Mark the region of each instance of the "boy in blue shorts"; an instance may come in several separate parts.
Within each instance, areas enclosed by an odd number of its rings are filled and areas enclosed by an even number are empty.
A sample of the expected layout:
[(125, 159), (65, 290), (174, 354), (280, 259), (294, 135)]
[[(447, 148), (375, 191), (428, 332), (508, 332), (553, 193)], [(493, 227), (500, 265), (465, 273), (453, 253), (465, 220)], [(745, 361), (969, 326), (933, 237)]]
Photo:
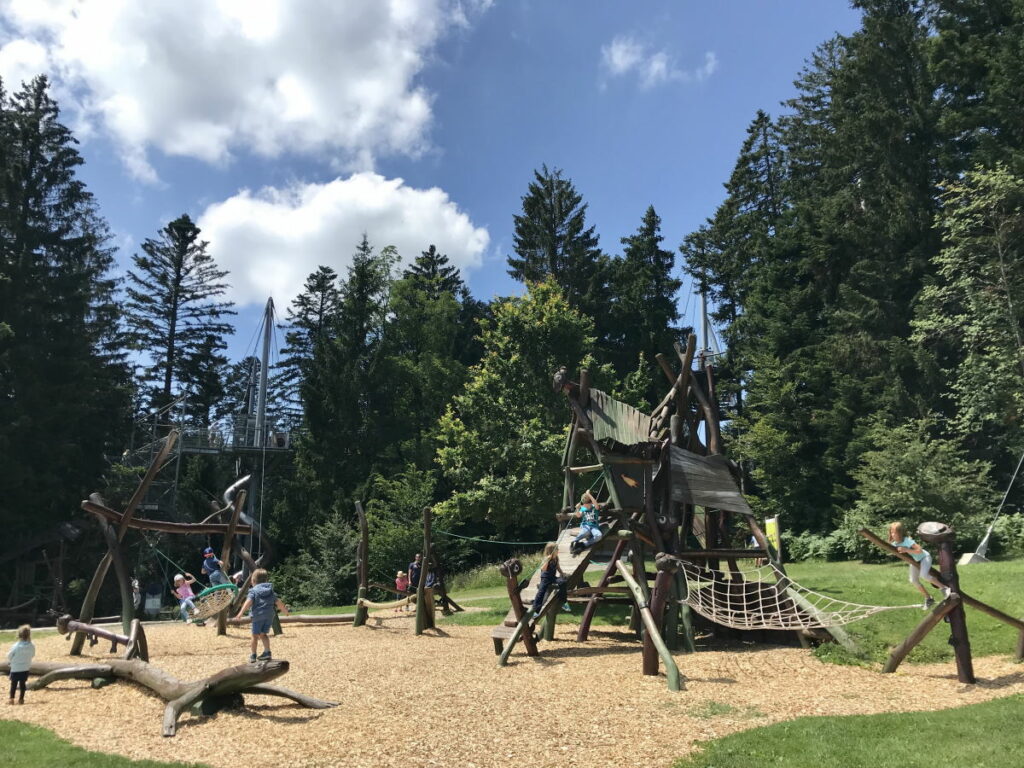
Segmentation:
[[(254, 570), (252, 577), (253, 585), (236, 618), (242, 618), (246, 611), (251, 608), (252, 631), (250, 663), (260, 660), (271, 660), (271, 656), (269, 635), (274, 615), (275, 608), (287, 616), (288, 608), (274, 593), (272, 585), (268, 580), (268, 572), (263, 568)], [(256, 653), (258, 641), (262, 641), (264, 651), (257, 657)]]

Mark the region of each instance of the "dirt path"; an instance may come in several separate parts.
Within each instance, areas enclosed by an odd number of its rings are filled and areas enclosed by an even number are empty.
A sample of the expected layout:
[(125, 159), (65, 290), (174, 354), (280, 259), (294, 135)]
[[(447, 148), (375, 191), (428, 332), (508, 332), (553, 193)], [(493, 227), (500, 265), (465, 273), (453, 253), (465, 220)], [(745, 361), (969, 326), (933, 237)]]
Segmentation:
[[(517, 652), (509, 668), (497, 668), (487, 627), (445, 627), (443, 633), (414, 637), (411, 617), (387, 619), (382, 627), (291, 626), (272, 643), (275, 657), (292, 661), (292, 671), (278, 682), (311, 695), (342, 703), (336, 710), (308, 711), (279, 699), (248, 696), (249, 708), (201, 720), (184, 715), (176, 738), (159, 736), (163, 701), (123, 681), (96, 691), (86, 682), (69, 681), (29, 695), (25, 707), (1, 707), (0, 718), (15, 718), (45, 726), (80, 746), (140, 758), (199, 761), (220, 768), (250, 765), (328, 766), (460, 766), (486, 768), (517, 765), (573, 767), (622, 766), (664, 767), (691, 750), (694, 742), (802, 715), (854, 714), (954, 707), (1024, 692), (1024, 668), (1001, 656), (974, 660), (979, 685), (959, 685), (952, 664), (904, 667), (897, 675), (882, 675), (871, 670), (822, 664), (801, 649), (778, 648), (707, 652), (677, 657), (688, 690), (673, 695), (662, 678), (642, 678), (638, 643), (621, 634), (595, 631), (589, 644), (576, 644), (572, 627), (562, 627), (554, 644), (541, 643), (543, 656), (532, 660)], [(198, 678), (247, 659), (249, 638), (239, 628), (218, 639), (213, 630), (168, 623), (147, 629), (153, 662), (180, 678)], [(37, 660), (69, 660), (66, 640), (54, 635), (37, 641)]]

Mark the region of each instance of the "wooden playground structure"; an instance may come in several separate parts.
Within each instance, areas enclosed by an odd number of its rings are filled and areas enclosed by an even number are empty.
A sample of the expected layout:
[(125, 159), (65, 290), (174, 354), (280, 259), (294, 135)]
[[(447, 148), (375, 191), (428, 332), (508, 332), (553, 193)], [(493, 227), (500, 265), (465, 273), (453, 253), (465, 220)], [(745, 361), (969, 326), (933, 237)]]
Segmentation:
[[(837, 600), (802, 587), (790, 578), (740, 490), (740, 468), (724, 456), (712, 364), (700, 358), (694, 370), (695, 335), (690, 336), (685, 350), (677, 344), (678, 372), (663, 355), (656, 356), (670, 389), (650, 415), (642, 412), (592, 387), (587, 369), (580, 370), (579, 382), (572, 381), (564, 367), (554, 375), (554, 389), (564, 394), (573, 413), (563, 455), (564, 488), (559, 519), (565, 523), (557, 537), (559, 567), (566, 576), (561, 590), (552, 590), (535, 616), (528, 608), (540, 584), (540, 571), (523, 578), (518, 560), (502, 564), (511, 604), (507, 617), (490, 633), (500, 665), (505, 665), (520, 641), (528, 656), (538, 656), (540, 639), (552, 639), (562, 599), (586, 602), (576, 640), (586, 642), (596, 612), (602, 604), (625, 603), (630, 607), (630, 627), (643, 637), (642, 668), (644, 675), (659, 675), (659, 659), (672, 691), (685, 687), (672, 651), (693, 651), (695, 626), (699, 621), (716, 633), (777, 642), (787, 633), (804, 646), (827, 639), (857, 650), (843, 625), (878, 612), (909, 606), (868, 606)], [(603, 536), (595, 547), (577, 552), (570, 545), (581, 529), (569, 525), (582, 478), (595, 476)], [(932, 627), (948, 613), (962, 612), (962, 600), (1022, 630), (1024, 623), (957, 592), (955, 569), (943, 568), (944, 583), (956, 588), (929, 618)], [(958, 667), (969, 669), (969, 646), (963, 621), (955, 620)], [(1024, 656), (1024, 633), (1017, 653)], [(928, 631), (915, 632), (916, 642)], [(968, 670), (964, 681), (974, 682)]]

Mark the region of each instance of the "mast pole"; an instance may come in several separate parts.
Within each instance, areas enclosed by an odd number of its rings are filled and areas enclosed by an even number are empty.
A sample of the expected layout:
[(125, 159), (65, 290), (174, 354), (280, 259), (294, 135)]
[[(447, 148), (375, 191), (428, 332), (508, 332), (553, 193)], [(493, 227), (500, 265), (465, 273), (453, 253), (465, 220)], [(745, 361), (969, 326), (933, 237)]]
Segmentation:
[(274, 306), (272, 297), (268, 297), (267, 303), (265, 308), (263, 342), (260, 363), (260, 374), (256, 423), (256, 446), (264, 446), (266, 442), (266, 417), (268, 374), (270, 349)]

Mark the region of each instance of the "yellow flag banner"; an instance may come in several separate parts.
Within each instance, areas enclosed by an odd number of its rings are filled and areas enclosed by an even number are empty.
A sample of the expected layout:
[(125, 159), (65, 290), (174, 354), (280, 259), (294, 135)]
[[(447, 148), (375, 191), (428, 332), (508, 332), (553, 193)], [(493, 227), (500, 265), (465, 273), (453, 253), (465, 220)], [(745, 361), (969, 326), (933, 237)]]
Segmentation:
[(768, 539), (778, 554), (779, 560), (783, 561), (783, 554), (781, 544), (781, 537), (778, 517), (765, 518), (765, 534)]

